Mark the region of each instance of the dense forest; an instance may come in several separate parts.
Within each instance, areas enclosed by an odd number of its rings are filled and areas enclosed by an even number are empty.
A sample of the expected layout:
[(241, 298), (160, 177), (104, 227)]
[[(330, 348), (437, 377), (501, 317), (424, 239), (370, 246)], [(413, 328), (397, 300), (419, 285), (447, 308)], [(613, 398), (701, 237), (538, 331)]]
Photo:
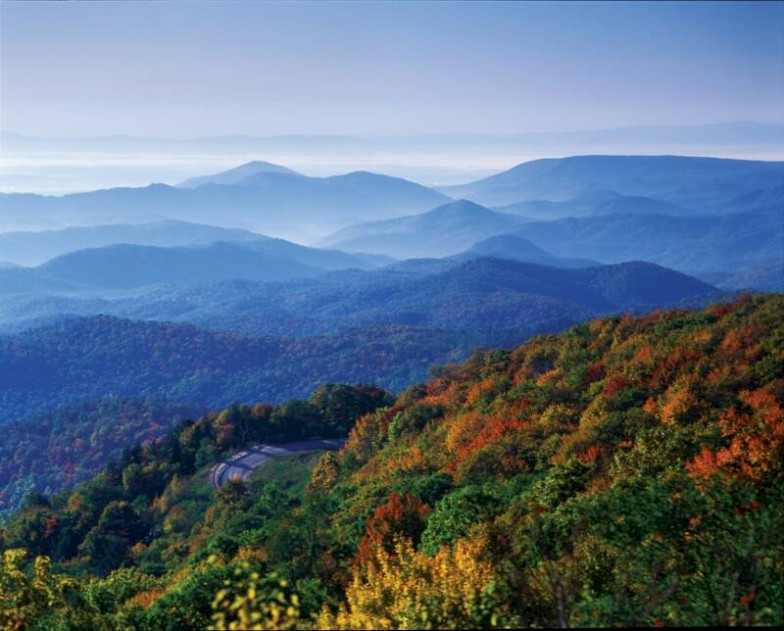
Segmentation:
[(0, 386), (0, 423), (52, 412), (58, 408), (110, 397), (146, 397), (195, 403), (215, 410), (238, 402), (283, 401), (294, 396), (305, 397), (323, 383), (373, 381), (397, 391), (424, 377), (437, 358), (463, 359), (481, 341), (480, 335), (400, 326), (381, 326), (338, 334), (295, 339), (247, 336), (203, 329), (187, 324), (133, 321), (104, 316), (72, 320), (0, 340), (0, 373), (5, 376)]
[(148, 398), (123, 398), (113, 397), (65, 407), (45, 414), (3, 426), (4, 441), (0, 445), (0, 524), (20, 507), (25, 496), (31, 493), (51, 494), (68, 488), (100, 472), (112, 458), (119, 458), (123, 449), (135, 444), (158, 439), (169, 433), (177, 422), (199, 416), (206, 411), (202, 406), (170, 402)]
[[(612, 313), (684, 306), (684, 301), (702, 300), (706, 304), (720, 299), (721, 291), (690, 276), (649, 263), (629, 262), (613, 265), (599, 265), (586, 260), (578, 264), (585, 269), (561, 269), (552, 261), (539, 264), (511, 259), (522, 256), (518, 238), (512, 246), (489, 252), (480, 251), (443, 259), (421, 259), (398, 262), (374, 271), (346, 270), (332, 271), (315, 278), (292, 279), (282, 282), (257, 282), (241, 278), (212, 282), (203, 274), (195, 274), (198, 283), (155, 284), (126, 291), (77, 290), (44, 292), (40, 285), (53, 282), (53, 276), (34, 277), (30, 270), (19, 268), (0, 275), (0, 333), (16, 332), (76, 316), (110, 315), (134, 319), (187, 322), (206, 328), (257, 336), (304, 337), (334, 334), (387, 325), (414, 325), (436, 331), (516, 332), (519, 344), (522, 332), (552, 332), (552, 326), (564, 321), (572, 323)], [(136, 262), (136, 258), (105, 267), (102, 272), (113, 278)], [(315, 250), (328, 257), (332, 252)]]
[[(184, 423), (164, 437), (127, 449), (101, 472), (72, 491), (48, 497), (33, 494), (0, 534), (0, 624), (8, 628), (92, 629), (301, 628), (470, 628), (474, 627), (784, 624), (784, 410), (784, 296), (749, 296), (699, 311), (659, 311), (640, 317), (608, 317), (581, 324), (559, 335), (540, 336), (515, 349), (478, 352), (463, 363), (438, 367), (429, 382), (409, 387), (396, 398), (373, 386), (324, 386), (307, 398), (276, 405), (237, 406)], [(232, 480), (215, 492), (207, 482), (208, 467), (244, 445), (349, 434), (342, 451), (277, 461), (258, 470), (247, 483)]]
[[(219, 409), (235, 403), (280, 402), (292, 397), (306, 397), (323, 383), (373, 382), (396, 393), (426, 378), (431, 365), (464, 360), (476, 348), (516, 346), (535, 334), (557, 332), (592, 317), (630, 311), (639, 313), (658, 308), (701, 304), (727, 298), (714, 288), (682, 274), (650, 264), (636, 262), (569, 270), (491, 258), (450, 263), (439, 271), (422, 272), (435, 261), (415, 261), (401, 264), (407, 271), (391, 270), (368, 273), (353, 270), (286, 284), (236, 281), (192, 287), (171, 287), (119, 300), (124, 306), (119, 313), (78, 318), (68, 315), (59, 321), (0, 338), (0, 424), (23, 421), (71, 405), (93, 403), (109, 397), (149, 397)], [(46, 301), (30, 295), (23, 302), (3, 301), (0, 309), (18, 310), (28, 318)], [(79, 314), (77, 306), (54, 297), (54, 312)], [(92, 310), (112, 312), (111, 301), (90, 299)]]

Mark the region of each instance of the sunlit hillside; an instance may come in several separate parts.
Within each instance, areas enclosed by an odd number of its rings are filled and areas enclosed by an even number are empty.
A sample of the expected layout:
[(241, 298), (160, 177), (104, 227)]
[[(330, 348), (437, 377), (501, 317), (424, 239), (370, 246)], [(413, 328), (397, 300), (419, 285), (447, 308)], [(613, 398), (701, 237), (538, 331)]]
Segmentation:
[[(6, 559), (0, 577), (4, 598), (0, 614), (5, 624), (74, 625), (83, 628), (191, 629), (214, 624), (219, 628), (326, 628), (450, 628), (560, 626), (781, 624), (784, 616), (780, 595), (784, 587), (783, 438), (784, 298), (774, 295), (744, 298), (700, 311), (675, 311), (593, 320), (556, 336), (541, 336), (513, 350), (478, 353), (464, 363), (441, 367), (429, 382), (407, 389), (395, 401), (374, 387), (331, 387), (280, 406), (235, 407), (179, 426), (168, 438), (128, 450), (99, 475), (70, 493), (51, 498), (33, 497), (1, 533)], [(230, 481), (215, 492), (208, 484), (207, 468), (245, 445), (340, 434), (350, 429), (348, 443), (340, 452), (278, 460), (259, 469), (247, 482)], [(36, 581), (22, 572), (36, 554)]]

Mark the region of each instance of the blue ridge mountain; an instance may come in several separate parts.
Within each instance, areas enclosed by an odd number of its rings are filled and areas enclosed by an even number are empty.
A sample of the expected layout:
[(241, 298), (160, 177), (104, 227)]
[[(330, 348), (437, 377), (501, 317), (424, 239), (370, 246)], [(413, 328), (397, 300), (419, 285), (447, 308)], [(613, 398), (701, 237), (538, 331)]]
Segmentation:
[(598, 215), (639, 213), (685, 215), (694, 212), (675, 204), (650, 197), (625, 195), (606, 189), (593, 189), (586, 191), (567, 201), (530, 200), (504, 206), (492, 207), (494, 211), (518, 215), (530, 220), (552, 220), (567, 217), (577, 217)]
[(321, 278), (285, 283), (253, 283), (242, 281), (158, 291), (159, 302), (148, 299), (137, 305), (146, 318), (162, 319), (172, 307), (183, 313), (189, 301), (191, 321), (207, 320), (216, 331), (185, 324), (134, 321), (104, 316), (74, 319), (0, 339), (0, 386), (0, 418), (11, 420), (64, 405), (106, 396), (152, 396), (213, 406), (237, 401), (282, 400), (308, 392), (326, 382), (374, 382), (397, 390), (422, 379), (431, 365), (456, 360), (478, 346), (517, 344), (535, 333), (555, 332), (593, 315), (645, 310), (720, 296), (715, 288), (695, 279), (652, 264), (637, 262), (570, 270), (491, 258), (478, 258), (429, 276), (388, 272), (340, 271)]
[(565, 202), (594, 189), (608, 189), (625, 196), (651, 197), (685, 207), (707, 209), (752, 191), (779, 186), (784, 182), (784, 162), (769, 162), (681, 156), (609, 156), (596, 155), (537, 160), (523, 163), (503, 172), (465, 185), (440, 187), (440, 191), (453, 197), (465, 198), (487, 206), (501, 206), (534, 200), (544, 200)]
[[(717, 294), (716, 288), (679, 273), (652, 264), (632, 263), (583, 269), (569, 269), (487, 257), (469, 258), (454, 257), (447, 259), (412, 260), (373, 271), (339, 270), (313, 277), (274, 282), (231, 280), (185, 286), (160, 286), (126, 292), (84, 295), (40, 294), (6, 296), (0, 305), (0, 328), (8, 332), (63, 319), (66, 314), (89, 316), (103, 313), (128, 318), (184, 321), (210, 328), (259, 335), (300, 336), (331, 334), (387, 324), (425, 327), (432, 330), (511, 331), (517, 336), (535, 331), (543, 323), (559, 322), (565, 318), (572, 323), (596, 313), (595, 309), (633, 309), (660, 306)], [(594, 287), (600, 277), (605, 287), (631, 284), (630, 295), (616, 302)], [(661, 295), (646, 299), (650, 292), (663, 287)], [(503, 343), (505, 333), (493, 343)]]
[(750, 213), (721, 216), (699, 215), (688, 217), (652, 214), (619, 214), (604, 216), (559, 219), (554, 221), (527, 223), (515, 233), (527, 239), (556, 256), (587, 258), (607, 263), (614, 263), (634, 259), (645, 260), (692, 274), (703, 274), (713, 272), (736, 272), (747, 267), (770, 266), (784, 267), (784, 222), (779, 214), (767, 213)]
[(315, 267), (232, 243), (217, 243), (206, 246), (165, 248), (153, 246), (120, 245), (86, 249), (60, 256), (38, 267), (38, 271), (48, 275), (105, 289), (125, 289), (156, 284), (189, 284), (214, 280), (237, 278), (247, 278), (257, 280), (277, 280), (316, 275), (324, 271)]
[(461, 260), (482, 257), (493, 257), (556, 267), (578, 268), (594, 266), (601, 264), (596, 261), (590, 259), (568, 258), (558, 257), (553, 255), (524, 237), (513, 234), (504, 234), (491, 237), (475, 244), (463, 253), (452, 257)]
[(256, 160), (257, 161), (251, 161), (234, 168), (214, 174), (190, 178), (176, 185), (181, 188), (196, 188), (204, 184), (238, 184), (250, 177), (262, 173), (281, 173), (291, 175), (300, 175), (299, 173), (285, 167), (268, 162)]
[(0, 268), (0, 296), (23, 294), (38, 296), (51, 293), (57, 294), (76, 295), (88, 292), (94, 288), (81, 282), (53, 276), (34, 269), (14, 266), (12, 267)]
[(763, 289), (774, 292), (784, 293), (784, 263), (778, 265), (749, 267), (736, 272), (716, 272), (703, 275), (699, 278), (722, 289), (730, 291), (737, 291), (755, 289)]
[(108, 214), (119, 222), (138, 223), (170, 219), (244, 228), (286, 238), (322, 236), (340, 227), (361, 221), (374, 220), (427, 211), (452, 200), (445, 195), (407, 180), (365, 172), (322, 178), (276, 172), (264, 172), (252, 175), (233, 185), (209, 183), (193, 188), (180, 188), (159, 184), (138, 188), (118, 188), (59, 196), (48, 196), (25, 194), (0, 194), (0, 231), (6, 226), (50, 226), (104, 224)]
[(597, 215), (620, 214), (663, 214), (680, 215), (689, 214), (690, 211), (672, 203), (648, 197), (640, 196), (630, 196), (626, 195), (617, 197), (605, 201), (599, 204), (592, 209), (592, 213)]
[(37, 265), (57, 256), (87, 248), (93, 248), (119, 244), (159, 246), (181, 246), (202, 245), (219, 241), (230, 242), (251, 242), (269, 238), (263, 235), (240, 229), (228, 229), (215, 226), (170, 220), (139, 224), (118, 224), (70, 227), (61, 230), (12, 232), (0, 233), (0, 250), (7, 261), (26, 266)]
[(729, 213), (747, 212), (780, 214), (784, 213), (784, 183), (782, 185), (756, 190), (740, 195), (727, 201), (717, 208), (718, 211)]
[(350, 252), (368, 252), (400, 258), (429, 257), (440, 257), (460, 253), (477, 242), (491, 236), (512, 231), (523, 223), (519, 217), (495, 212), (467, 200), (461, 200), (440, 206), (422, 214), (406, 216), (388, 220), (357, 224), (340, 230), (321, 241), (321, 245), (332, 247)]
[(129, 289), (160, 284), (174, 284), (185, 285), (232, 279), (262, 280), (269, 281), (315, 276), (334, 269), (371, 269), (376, 266), (364, 258), (358, 258), (342, 252), (316, 249), (277, 239), (264, 239), (241, 243), (217, 242), (199, 246), (183, 247), (166, 247), (120, 244), (97, 248), (89, 248), (59, 256), (34, 268), (16, 268), (0, 270), (0, 294), (31, 293), (46, 291), (60, 293), (95, 292), (99, 290)]

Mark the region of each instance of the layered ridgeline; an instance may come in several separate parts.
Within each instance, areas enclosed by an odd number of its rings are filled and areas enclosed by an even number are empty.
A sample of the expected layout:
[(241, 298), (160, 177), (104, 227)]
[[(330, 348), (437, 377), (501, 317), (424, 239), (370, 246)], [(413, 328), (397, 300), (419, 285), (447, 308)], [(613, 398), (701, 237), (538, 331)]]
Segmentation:
[[(110, 396), (159, 398), (218, 408), (234, 402), (276, 401), (307, 394), (324, 383), (373, 381), (395, 392), (425, 378), (431, 365), (463, 359), (478, 346), (512, 346), (536, 333), (553, 332), (595, 315), (649, 309), (717, 295), (715, 289), (690, 277), (654, 265), (637, 263), (579, 269), (562, 269), (481, 257), (436, 274), (345, 272), (323, 279), (283, 285), (235, 283), (193, 290), (183, 288), (124, 301), (134, 318), (189, 319), (211, 329), (180, 323), (129, 320), (102, 315), (65, 321), (0, 339), (0, 424), (48, 412), (60, 407)], [(100, 300), (86, 303), (99, 312), (111, 311), (112, 304)]]
[(399, 257), (446, 256), (461, 253), (487, 238), (510, 233), (557, 258), (589, 259), (603, 263), (643, 260), (714, 279), (728, 288), (778, 289), (784, 264), (780, 251), (784, 233), (784, 163), (677, 156), (586, 156), (530, 161), (473, 183), (434, 190), (402, 179), (362, 172), (324, 178), (308, 177), (279, 166), (258, 161), (182, 183), (178, 188), (157, 184), (142, 188), (121, 188), (59, 196), (0, 194), (0, 230), (37, 229), (105, 223), (107, 214), (125, 223), (154, 222), (157, 231), (173, 233), (169, 220), (196, 221), (225, 226), (222, 237), (215, 227), (187, 236), (193, 230), (181, 225), (183, 236), (171, 234), (158, 241), (144, 228), (121, 226), (0, 235), (0, 261), (29, 264), (76, 249), (110, 244), (181, 245), (200, 243), (211, 233), (214, 240), (246, 242), (250, 234), (236, 229), (242, 227), (303, 242), (319, 242), (350, 251)]
[[(19, 625), (154, 629), (249, 627), (255, 621), (277, 628), (408, 628), (562, 626), (782, 624), (784, 579), (784, 414), (780, 404), (784, 390), (784, 297), (755, 296), (700, 311), (657, 312), (641, 317), (612, 317), (581, 324), (558, 336), (539, 337), (514, 350), (478, 353), (464, 364), (442, 367), (430, 382), (407, 389), (391, 407), (378, 390), (343, 387), (317, 393), (308, 401), (279, 406), (238, 407), (181, 426), (165, 440), (136, 448), (72, 494), (33, 499), (2, 532), (2, 545), (53, 558), (55, 570), (41, 557), (34, 583), (22, 573), (21, 553), (7, 551), (1, 584), (14, 586), (0, 606), (4, 621)], [(314, 463), (305, 456), (260, 469), (247, 484), (231, 482), (214, 493), (207, 484), (207, 466), (243, 445), (295, 436), (336, 435), (356, 420), (345, 448)]]
[[(770, 276), (781, 276), (784, 269), (784, 222), (782, 218), (784, 207), (783, 203), (776, 213), (738, 213), (724, 216), (700, 215), (682, 217), (656, 214), (623, 214), (608, 216), (565, 218), (551, 221), (527, 223), (514, 233), (530, 240), (553, 255), (590, 258), (607, 263), (632, 259), (650, 261), (688, 273), (704, 275), (719, 272), (736, 274), (745, 270), (769, 270)], [(768, 280), (749, 278), (751, 283), (739, 287), (776, 288)]]
[(0, 294), (5, 295), (87, 295), (94, 296), (109, 291), (165, 284), (178, 286), (230, 279), (265, 280), (284, 280), (316, 276), (335, 269), (370, 269), (388, 260), (378, 257), (352, 256), (339, 251), (311, 248), (287, 241), (241, 230), (228, 230), (183, 222), (161, 222), (134, 226), (100, 226), (39, 233), (0, 233), (0, 247), (11, 262), (21, 263), (49, 252), (53, 258), (33, 267), (11, 267), (0, 271)]
[(0, 233), (0, 250), (3, 260), (26, 266), (38, 265), (58, 256), (83, 249), (104, 247), (118, 244), (156, 246), (160, 247), (205, 245), (217, 242), (231, 242), (244, 243), (267, 240), (268, 237), (245, 230), (221, 228), (215, 226), (170, 220), (136, 224), (116, 224), (72, 227), (56, 230), (4, 232)]
[[(396, 392), (426, 377), (430, 365), (464, 359), (476, 346), (513, 346), (535, 333), (554, 332), (596, 314), (630, 310), (641, 310), (714, 296), (714, 289), (689, 277), (651, 265), (637, 263), (572, 271), (489, 258), (463, 262), (451, 260), (443, 272), (400, 271), (335, 273), (326, 278), (263, 284), (234, 281), (203, 286), (154, 289), (140, 296), (131, 292), (123, 299), (52, 300), (55, 310), (77, 314), (80, 308), (162, 320), (172, 318), (187, 319), (211, 328), (234, 329), (239, 335), (182, 324), (135, 321), (104, 316), (73, 319), (0, 340), (0, 420), (7, 439), (0, 448), (0, 518), (17, 510), (26, 492), (53, 492), (69, 488), (97, 471), (124, 446), (138, 440), (158, 438), (183, 416), (240, 402), (281, 401), (293, 396), (304, 396), (329, 381), (374, 381)], [(326, 265), (351, 257), (269, 239), (264, 244), (298, 248)], [(122, 275), (106, 264), (91, 269), (116, 284), (136, 273), (128, 266)], [(30, 304), (6, 300), (4, 307), (32, 316)], [(42, 298), (31, 297), (39, 310), (45, 306)], [(418, 268), (416, 261), (399, 267)]]
[[(647, 212), (664, 206), (640, 203), (642, 197), (681, 208), (729, 212), (781, 208), (780, 188), (784, 177), (784, 162), (771, 162), (680, 156), (587, 155), (525, 162), (501, 173), (464, 185), (441, 187), (441, 191), (453, 198), (466, 198), (483, 205), (500, 206), (535, 200), (547, 200), (553, 202), (571, 202), (571, 206), (579, 206), (581, 201), (590, 205), (597, 200), (600, 204), (622, 197), (638, 198), (637, 212)], [(774, 205), (768, 202), (772, 199), (778, 199)]]
[(344, 228), (325, 238), (322, 243), (357, 252), (376, 252), (399, 257), (453, 255), (495, 235), (512, 234), (557, 257), (574, 257), (608, 263), (643, 259), (690, 274), (699, 274), (729, 289), (748, 287), (778, 291), (784, 268), (782, 245), (784, 241), (784, 163), (677, 156), (596, 156), (538, 160), (523, 163), (503, 172), (472, 183), (438, 189), (452, 197), (465, 199), (422, 214), (388, 221), (368, 221)]
[(417, 257), (439, 257), (457, 254), (469, 248), (481, 240), (503, 233), (513, 232), (521, 225), (520, 217), (495, 212), (466, 200), (460, 200), (439, 207), (422, 214), (359, 224), (342, 229), (321, 242), (322, 245), (350, 252), (369, 252), (403, 259)]
[(271, 169), (254, 162), (229, 171), (185, 182), (179, 188), (157, 183), (139, 188), (116, 188), (57, 196), (25, 194), (0, 194), (0, 230), (55, 228), (70, 225), (88, 225), (105, 223), (108, 212), (115, 220), (132, 223), (170, 219), (218, 224), (230, 227), (240, 227), (285, 237), (316, 236), (357, 221), (385, 218), (425, 211), (449, 201), (449, 197), (408, 180), (366, 172), (356, 172), (324, 178), (306, 176), (281, 167)]

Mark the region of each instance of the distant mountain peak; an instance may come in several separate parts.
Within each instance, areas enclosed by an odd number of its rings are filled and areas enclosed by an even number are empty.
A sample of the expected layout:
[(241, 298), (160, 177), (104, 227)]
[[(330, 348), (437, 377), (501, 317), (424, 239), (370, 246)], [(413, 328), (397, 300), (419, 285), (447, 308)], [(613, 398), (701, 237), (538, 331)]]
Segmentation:
[(253, 160), (239, 166), (234, 169), (252, 169), (257, 170), (262, 169), (270, 171), (279, 171), (294, 172), (291, 169), (265, 161), (259, 160)]
[(428, 212), (427, 214), (438, 215), (478, 215), (476, 214), (489, 215), (498, 214), (483, 206), (466, 199), (460, 199), (456, 201), (444, 204)]
[(522, 221), (514, 216), (496, 212), (467, 200), (460, 200), (443, 204), (424, 213), (379, 221), (355, 224), (339, 230), (323, 240), (320, 244), (350, 252), (365, 252), (401, 258), (418, 258), (459, 254), (477, 242), (490, 236), (514, 231), (520, 227)]
[(473, 254), (481, 254), (487, 256), (493, 256), (501, 258), (517, 258), (509, 255), (512, 252), (519, 255), (537, 255), (543, 259), (554, 261), (558, 259), (554, 256), (527, 239), (521, 236), (513, 234), (502, 234), (494, 236), (488, 238), (475, 244), (467, 252)]
[(184, 181), (177, 185), (179, 188), (195, 188), (207, 184), (222, 184), (226, 185), (239, 184), (245, 180), (261, 174), (272, 173), (291, 175), (300, 175), (299, 173), (285, 167), (268, 162), (259, 160), (254, 160), (243, 164), (237, 167), (221, 172), (215, 174), (192, 178)]
[(343, 174), (334, 176), (331, 177), (353, 178), (368, 177), (390, 177), (383, 174), (374, 173), (374, 172), (366, 170), (359, 170), (353, 171)]

